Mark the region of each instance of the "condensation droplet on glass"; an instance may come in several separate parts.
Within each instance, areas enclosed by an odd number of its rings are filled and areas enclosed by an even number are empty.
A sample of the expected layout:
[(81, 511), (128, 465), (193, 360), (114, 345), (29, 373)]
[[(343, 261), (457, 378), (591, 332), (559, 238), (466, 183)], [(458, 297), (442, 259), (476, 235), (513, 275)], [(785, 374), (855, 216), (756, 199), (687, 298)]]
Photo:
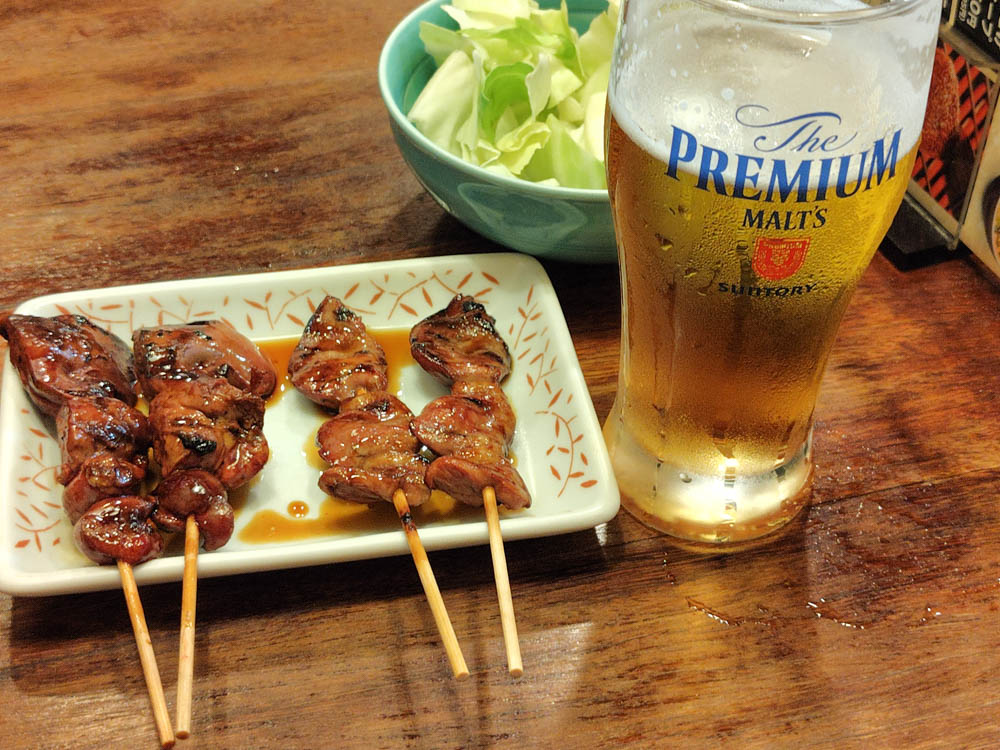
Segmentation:
[(676, 69), (672, 68), (669, 70), (671, 77), (677, 78), (677, 73)]
[(679, 479), (684, 483), (689, 483), (692, 481), (692, 477), (686, 473), (680, 472), (678, 475)]
[(735, 94), (734, 89), (727, 87), (721, 90), (720, 94), (723, 100), (730, 101), (734, 98)]

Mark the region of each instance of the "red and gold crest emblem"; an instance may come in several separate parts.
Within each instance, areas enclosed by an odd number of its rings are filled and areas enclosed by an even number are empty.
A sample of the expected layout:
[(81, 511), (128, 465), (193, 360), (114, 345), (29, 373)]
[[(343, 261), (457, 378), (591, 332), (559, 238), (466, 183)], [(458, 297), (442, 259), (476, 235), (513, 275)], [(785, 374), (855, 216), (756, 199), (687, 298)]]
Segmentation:
[(752, 266), (757, 275), (766, 279), (775, 281), (787, 278), (799, 270), (803, 263), (810, 243), (810, 238), (791, 239), (777, 238), (757, 238), (755, 245)]

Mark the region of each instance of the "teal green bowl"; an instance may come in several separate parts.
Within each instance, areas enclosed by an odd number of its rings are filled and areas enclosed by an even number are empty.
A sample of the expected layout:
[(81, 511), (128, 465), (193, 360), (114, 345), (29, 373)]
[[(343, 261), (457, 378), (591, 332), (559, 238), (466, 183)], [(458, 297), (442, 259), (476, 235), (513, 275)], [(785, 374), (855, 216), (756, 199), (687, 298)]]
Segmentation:
[[(535, 256), (581, 263), (607, 263), (616, 261), (616, 246), (607, 190), (552, 187), (498, 175), (468, 163), (437, 146), (420, 133), (405, 116), (436, 68), (419, 37), (419, 25), (423, 20), (454, 29), (457, 25), (441, 8), (446, 0), (430, 0), (412, 11), (390, 34), (381, 52), (378, 73), (381, 94), (389, 113), (391, 129), (403, 157), (418, 179), (443, 209), (474, 231), (506, 247)], [(568, 0), (570, 23), (582, 34), (593, 18), (607, 8), (606, 0)], [(558, 0), (538, 0), (541, 7), (558, 7)]]

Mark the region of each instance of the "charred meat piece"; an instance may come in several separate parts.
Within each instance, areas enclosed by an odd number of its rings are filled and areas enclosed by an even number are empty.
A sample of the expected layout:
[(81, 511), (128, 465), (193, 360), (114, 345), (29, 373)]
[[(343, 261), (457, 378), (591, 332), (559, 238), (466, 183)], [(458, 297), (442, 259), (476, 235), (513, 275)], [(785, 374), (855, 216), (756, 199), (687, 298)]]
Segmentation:
[(120, 560), (133, 565), (162, 554), (163, 539), (149, 518), (156, 503), (137, 494), (147, 471), (151, 431), (146, 417), (133, 408), (136, 402), (131, 354), (125, 342), (81, 316), (65, 315), (48, 318), (12, 314), (0, 322), (0, 330), (10, 343), (11, 359), (32, 401), (44, 412), (55, 417), (63, 463), (56, 469), (56, 478), (64, 486), (63, 505), (74, 526), (74, 542), (83, 554), (100, 565)]
[(85, 398), (73, 396), (67, 399), (56, 415), (56, 425), (63, 463), (56, 469), (56, 479), (65, 486), (62, 499), (64, 508), (73, 524), (98, 500), (119, 495), (135, 495), (147, 473), (151, 432), (146, 416), (118, 399), (105, 397)]
[(130, 352), (124, 341), (79, 315), (62, 315), (50, 318), (12, 314), (0, 322), (0, 333), (9, 341), (11, 361), (31, 399), (42, 412), (54, 416), (68, 397), (114, 397), (134, 407), (137, 398), (133, 388), (135, 381)]
[(74, 541), (82, 553), (90, 559), (100, 564), (109, 564), (118, 560), (134, 565), (163, 554), (163, 539), (150, 518), (156, 503), (148, 498), (139, 496), (121, 496), (101, 500), (86, 511), (74, 526)]
[(68, 397), (56, 416), (56, 425), (63, 463), (57, 469), (56, 478), (63, 485), (68, 484), (88, 460), (101, 455), (106, 455), (135, 464), (144, 474), (147, 463), (147, 451), (151, 444), (152, 434), (147, 418), (140, 412), (117, 399), (102, 397), (90, 398)]
[(92, 505), (101, 499), (138, 493), (147, 471), (147, 463), (145, 457), (140, 461), (117, 457), (109, 453), (99, 453), (83, 462), (80, 468), (65, 484), (62, 499), (63, 506), (71, 522), (75, 523)]
[(372, 393), (366, 392), (342, 405), (340, 413), (323, 424), (318, 431), (317, 440), (320, 456), (332, 466), (320, 476), (319, 485), (325, 492), (345, 500), (368, 504), (384, 501), (392, 502), (394, 490), (403, 489), (409, 506), (416, 506), (426, 501), (430, 494), (424, 478), (427, 463), (419, 454), (419, 444), (409, 428), (412, 413), (399, 399), (385, 392)]
[(138, 328), (132, 334), (136, 371), (142, 391), (150, 399), (156, 395), (164, 381), (181, 380), (192, 380), (205, 377), (226, 379), (233, 386), (266, 399), (276, 387), (277, 376), (272, 364), (252, 342), (223, 320), (208, 320), (178, 325)]
[(153, 455), (164, 477), (179, 469), (201, 469), (214, 473), (228, 490), (243, 485), (259, 472), (268, 459), (269, 449), (262, 430), (265, 405), (261, 398), (236, 388), (223, 379), (200, 379), (191, 381), (164, 381), (159, 392), (150, 404), (150, 423), (153, 429)]
[(290, 358), (288, 372), (293, 386), (308, 398), (326, 408), (336, 410), (340, 408), (341, 403), (353, 397), (360, 391), (383, 392), (388, 384), (387, 363), (383, 349), (368, 332), (362, 320), (335, 297), (327, 296), (316, 309), (307, 324), (300, 340)]
[(483, 489), (493, 486), (497, 502), (511, 509), (525, 508), (531, 506), (531, 498), (523, 479), (506, 457), (488, 464), (464, 458), (460, 455), (440, 456), (432, 462), (426, 473), (426, 482), (430, 488), (443, 491), (458, 501), (475, 506), (481, 506), (483, 502)]
[(410, 336), (411, 353), (422, 368), (448, 386), (457, 381), (468, 381), (501, 383), (510, 372), (512, 361), (506, 344), (496, 331), (495, 321), (473, 297), (458, 295), (452, 299), (446, 308), (428, 317), (412, 328)]
[(209, 472), (195, 469), (175, 471), (162, 480), (156, 491), (157, 507), (153, 514), (153, 519), (157, 526), (168, 531), (180, 532), (184, 530), (187, 516), (193, 514), (201, 535), (203, 547), (209, 551), (223, 547), (231, 536), (234, 528), (234, 513), (229, 503), (226, 489), (218, 478)]

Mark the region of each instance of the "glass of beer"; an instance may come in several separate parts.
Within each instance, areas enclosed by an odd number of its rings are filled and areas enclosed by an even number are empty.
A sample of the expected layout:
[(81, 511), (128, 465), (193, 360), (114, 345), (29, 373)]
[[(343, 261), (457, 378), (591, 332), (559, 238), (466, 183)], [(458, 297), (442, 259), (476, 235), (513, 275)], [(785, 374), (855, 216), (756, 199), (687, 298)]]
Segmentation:
[(788, 522), (808, 501), (811, 476), (813, 413), (822, 374), (841, 319), (859, 279), (888, 228), (906, 189), (922, 126), (940, 14), (939, 0), (744, 0), (624, 0), (610, 75), (606, 127), (606, 169), (619, 255), (622, 309), (620, 367), (616, 398), (604, 430), (625, 507), (645, 523), (674, 537), (716, 549), (764, 536)]

